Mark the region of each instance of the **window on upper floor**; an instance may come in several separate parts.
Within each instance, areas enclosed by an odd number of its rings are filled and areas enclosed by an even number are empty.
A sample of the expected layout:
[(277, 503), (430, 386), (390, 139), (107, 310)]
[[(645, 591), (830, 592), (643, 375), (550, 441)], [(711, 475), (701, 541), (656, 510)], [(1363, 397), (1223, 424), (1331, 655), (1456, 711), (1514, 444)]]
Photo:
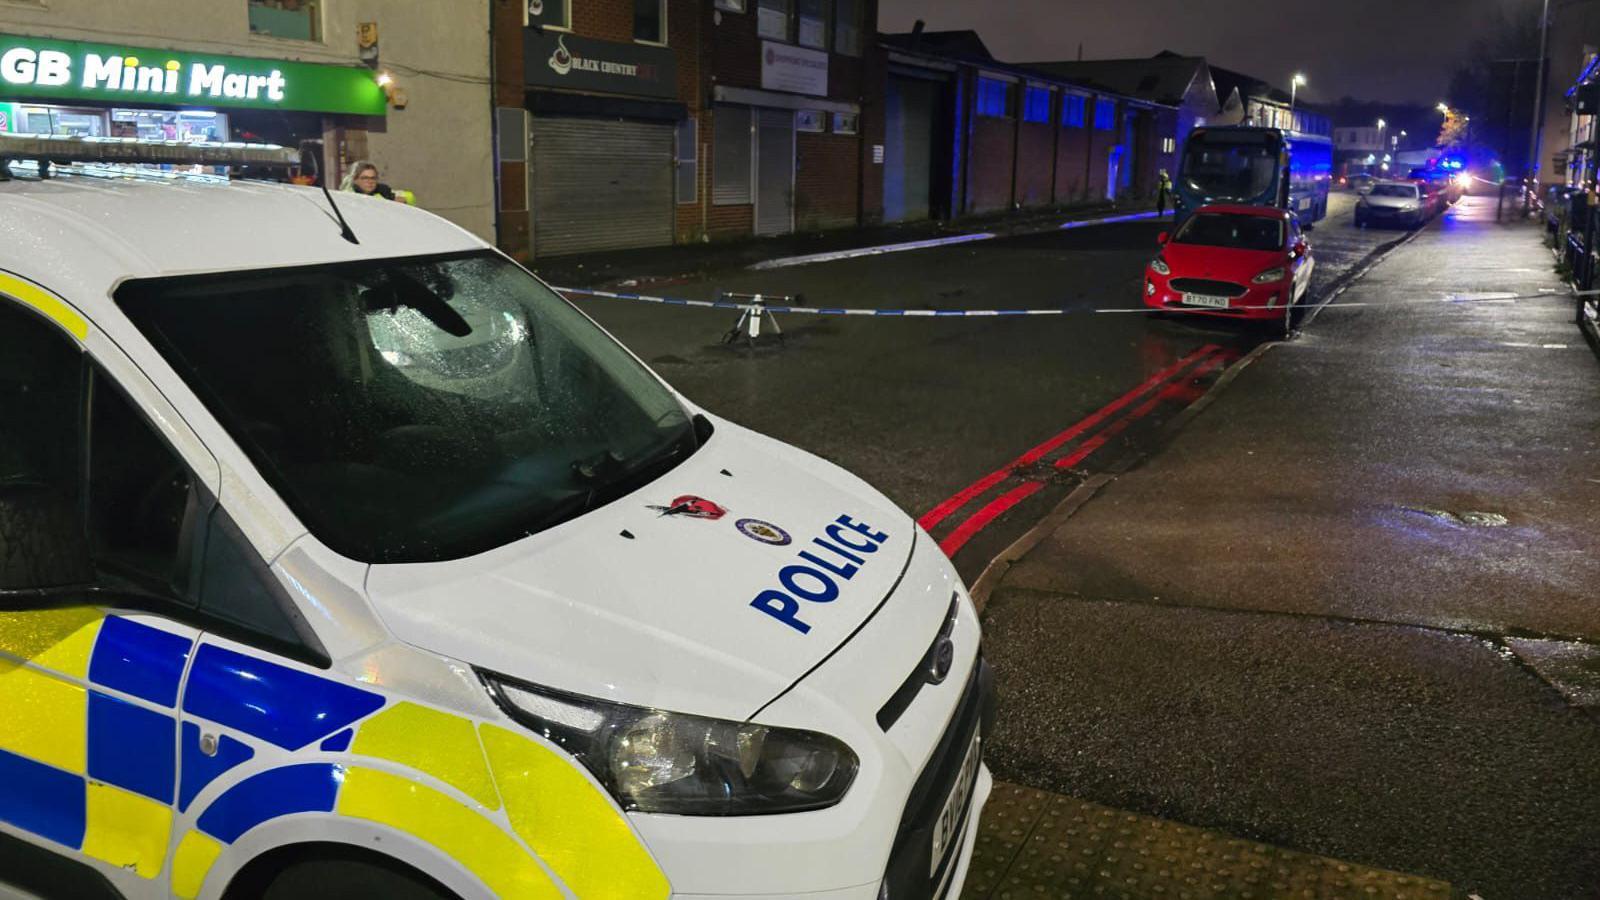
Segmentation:
[(1043, 87), (1030, 86), (1026, 88), (1024, 106), (1024, 122), (1045, 123), (1050, 122), (1051, 89)]
[(1087, 99), (1084, 95), (1068, 94), (1063, 97), (1061, 113), (1061, 124), (1066, 127), (1083, 128), (1086, 123), (1086, 111)]
[(247, 0), (249, 29), (252, 34), (307, 41), (321, 41), (321, 0)]
[(1106, 99), (1097, 99), (1095, 109), (1095, 129), (1106, 131), (1115, 130), (1116, 112), (1116, 104), (1114, 100)]
[(758, 0), (758, 32), (761, 37), (782, 41), (791, 41), (792, 0)]
[(571, 0), (526, 0), (527, 20), (528, 24), (559, 30), (571, 30)]
[(1014, 107), (1015, 85), (998, 79), (979, 77), (976, 101), (978, 115), (983, 117), (1002, 118), (1014, 117), (1015, 113)]
[(859, 56), (862, 52), (862, 16), (863, 0), (835, 0), (835, 27), (834, 50), (841, 54)]
[(828, 45), (829, 10), (830, 0), (797, 0), (797, 41), (800, 45), (817, 49), (827, 49)]
[(667, 44), (667, 25), (666, 0), (634, 0), (634, 39), (639, 42), (658, 44)]
[(741, 13), (746, 12), (746, 0), (715, 0), (715, 8), (732, 12)]

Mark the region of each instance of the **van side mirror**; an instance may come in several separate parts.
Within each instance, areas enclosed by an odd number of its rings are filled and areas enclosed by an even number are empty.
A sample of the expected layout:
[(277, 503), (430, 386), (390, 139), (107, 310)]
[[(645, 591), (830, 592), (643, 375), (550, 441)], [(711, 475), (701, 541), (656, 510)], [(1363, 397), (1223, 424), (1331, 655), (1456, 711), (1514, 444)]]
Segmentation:
[(1169, 242), (1170, 234), (1164, 231), (1158, 235), (1157, 239), (1158, 245), (1164, 245)]
[(0, 610), (31, 609), (57, 605), (64, 591), (86, 596), (96, 582), (87, 540), (74, 502), (46, 484), (29, 480), (0, 483)]

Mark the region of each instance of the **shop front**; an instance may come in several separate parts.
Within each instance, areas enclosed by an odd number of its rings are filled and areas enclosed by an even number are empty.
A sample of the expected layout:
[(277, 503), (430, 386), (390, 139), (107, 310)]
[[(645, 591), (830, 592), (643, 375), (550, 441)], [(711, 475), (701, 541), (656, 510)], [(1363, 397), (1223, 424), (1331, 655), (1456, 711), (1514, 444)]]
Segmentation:
[(349, 129), (363, 132), (386, 114), (387, 99), (370, 68), (231, 56), (109, 43), (97, 43), (0, 34), (0, 133), (175, 141), (272, 143), (289, 146)]
[(528, 123), (529, 204), (533, 255), (542, 256), (669, 245), (674, 241), (678, 182), (674, 175), (678, 132), (688, 113), (678, 98), (677, 66), (673, 50), (663, 47), (586, 38), (569, 33), (528, 29), (523, 39)]

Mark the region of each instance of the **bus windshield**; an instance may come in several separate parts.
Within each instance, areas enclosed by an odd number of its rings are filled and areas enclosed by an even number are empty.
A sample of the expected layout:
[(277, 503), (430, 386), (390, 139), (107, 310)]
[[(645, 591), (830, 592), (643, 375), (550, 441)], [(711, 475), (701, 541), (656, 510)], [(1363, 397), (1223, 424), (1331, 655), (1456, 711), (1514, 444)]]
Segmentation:
[(1272, 193), (1280, 175), (1280, 154), (1277, 145), (1264, 142), (1223, 142), (1207, 137), (1193, 139), (1187, 147), (1182, 171), (1187, 187), (1211, 200), (1256, 201)]

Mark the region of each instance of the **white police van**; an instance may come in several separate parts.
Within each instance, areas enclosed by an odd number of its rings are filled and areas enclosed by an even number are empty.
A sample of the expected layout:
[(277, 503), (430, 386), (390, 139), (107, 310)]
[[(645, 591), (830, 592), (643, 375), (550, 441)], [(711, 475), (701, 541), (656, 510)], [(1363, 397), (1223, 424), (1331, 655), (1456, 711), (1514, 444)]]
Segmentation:
[[(992, 702), (973, 606), (947, 559), (914, 522), (867, 485), (832, 465), (696, 409), (564, 299), (484, 243), (438, 218), (398, 204), (279, 185), (108, 178), (95, 159), (160, 159), (173, 148), (0, 138), (0, 201), (0, 888), (43, 897), (219, 897), (944, 898), (959, 893), (991, 781), (980, 754)], [(282, 162), (281, 150), (214, 148), (209, 161)]]

